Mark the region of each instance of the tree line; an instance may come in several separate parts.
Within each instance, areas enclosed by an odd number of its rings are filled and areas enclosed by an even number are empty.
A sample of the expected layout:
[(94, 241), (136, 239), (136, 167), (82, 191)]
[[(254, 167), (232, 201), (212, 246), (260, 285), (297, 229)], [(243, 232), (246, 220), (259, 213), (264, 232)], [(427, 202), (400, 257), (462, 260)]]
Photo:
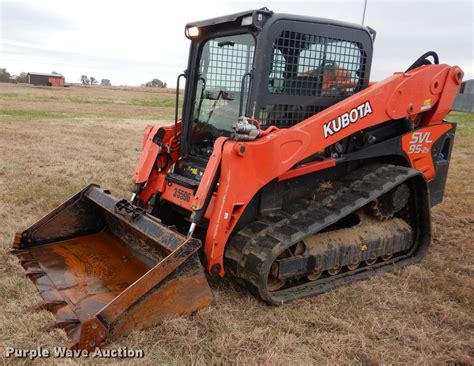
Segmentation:
[(22, 72), (17, 76), (12, 75), (8, 72), (6, 68), (0, 68), (0, 82), (11, 82), (26, 83), (27, 81), (27, 74), (26, 72)]
[[(155, 78), (148, 82), (140, 85), (144, 87), (167, 88), (167, 83)], [(93, 76), (81, 75), (80, 80), (81, 84), (84, 85), (97, 85), (99, 84), (98, 80), (94, 77)], [(102, 79), (100, 83), (101, 86), (110, 86), (112, 85), (109, 79)]]
[[(92, 76), (88, 77), (87, 75), (81, 75), (80, 80), (81, 84), (84, 85), (97, 85), (99, 84), (98, 80), (94, 77)], [(112, 86), (111, 81), (108, 79), (101, 79), (100, 85), (103, 86)]]
[[(6, 68), (0, 68), (0, 82), (10, 82), (23, 83), (27, 83), (28, 81), (28, 73), (24, 72), (20, 72), (20, 74), (18, 75), (13, 75), (8, 72)], [(52, 70), (51, 74), (60, 74), (57, 72)]]
[(159, 79), (156, 79), (156, 78), (146, 83), (141, 85), (143, 88), (143, 86), (148, 87), (165, 88), (167, 88), (167, 83), (164, 82)]
[[(0, 82), (8, 82), (27, 83), (28, 81), (27, 72), (22, 72), (16, 76), (12, 75), (8, 72), (6, 68), (0, 68)], [(141, 84), (142, 87), (167, 88), (167, 83), (159, 79), (155, 78), (150, 81), (146, 82), (145, 84)], [(81, 75), (79, 80), (82, 85), (99, 85), (99, 81), (93, 76)], [(111, 80), (107, 79), (101, 79), (100, 84), (102, 86), (112, 86)], [(58, 74), (57, 72), (53, 71), (52, 74)]]

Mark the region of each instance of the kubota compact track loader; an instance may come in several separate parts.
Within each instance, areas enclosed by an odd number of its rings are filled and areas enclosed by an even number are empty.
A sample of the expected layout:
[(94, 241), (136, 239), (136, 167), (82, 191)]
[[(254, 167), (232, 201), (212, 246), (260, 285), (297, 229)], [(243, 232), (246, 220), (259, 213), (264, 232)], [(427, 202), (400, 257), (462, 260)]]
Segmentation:
[(204, 274), (219, 276), (228, 274), (269, 304), (281, 304), (416, 262), (425, 255), (431, 240), (430, 207), (442, 201), (456, 125), (444, 121), (464, 74), (459, 67), (440, 64), (434, 51), (422, 56), (404, 72), (398, 72), (381, 82), (369, 82), (375, 31), (367, 27), (324, 19), (275, 13), (265, 8), (188, 24), (184, 30), (191, 43), (187, 70), (178, 77), (176, 99), (178, 103), (180, 78), (186, 79), (182, 117), (178, 120), (178, 105), (174, 124), (146, 127), (142, 154), (136, 168), (132, 200), (118, 200), (94, 184), (84, 189), (37, 223), (17, 235), (13, 250), (45, 301), (37, 306), (52, 311), (58, 320), (48, 328), (63, 327), (72, 339), (71, 347), (94, 349), (105, 341), (157, 323), (167, 318), (191, 313), (207, 305), (213, 299)]

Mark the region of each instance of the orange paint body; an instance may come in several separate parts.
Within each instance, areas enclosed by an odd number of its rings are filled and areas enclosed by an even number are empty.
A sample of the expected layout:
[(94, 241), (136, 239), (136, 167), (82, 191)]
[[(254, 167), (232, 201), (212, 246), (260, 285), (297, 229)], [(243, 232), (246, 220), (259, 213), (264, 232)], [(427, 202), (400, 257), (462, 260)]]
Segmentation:
[[(223, 262), (225, 246), (238, 220), (253, 197), (267, 184), (274, 179), (284, 180), (336, 165), (334, 158), (294, 167), (297, 163), (357, 132), (389, 121), (407, 117), (413, 120), (423, 112), (423, 117), (418, 129), (402, 137), (403, 148), (413, 168), (420, 170), (428, 181), (435, 177), (434, 165), (431, 156), (431, 146), (442, 134), (451, 128), (451, 124), (443, 123), (443, 119), (450, 109), (463, 75), (459, 67), (440, 64), (422, 66), (405, 73), (397, 73), (382, 81), (372, 84), (363, 90), (287, 129), (276, 129), (253, 141), (236, 141), (222, 137), (216, 140), (212, 156), (209, 160), (200, 185), (196, 191), (188, 189), (190, 199), (187, 203), (173, 195), (173, 189), (177, 187), (176, 182), (171, 185), (163, 184), (167, 173), (153, 170), (149, 176), (146, 189), (138, 196), (145, 201), (157, 192), (165, 199), (190, 211), (201, 209), (212, 179), (220, 167), (219, 187), (205, 215), (209, 220), (204, 247), (208, 272), (218, 263), (220, 269), (218, 274), (224, 276)], [(150, 163), (143, 156), (136, 169), (136, 176), (145, 177)], [(418, 151), (411, 142), (416, 134), (430, 132), (430, 138), (421, 141), (422, 149)], [(179, 154), (175, 153), (172, 161), (177, 161)]]

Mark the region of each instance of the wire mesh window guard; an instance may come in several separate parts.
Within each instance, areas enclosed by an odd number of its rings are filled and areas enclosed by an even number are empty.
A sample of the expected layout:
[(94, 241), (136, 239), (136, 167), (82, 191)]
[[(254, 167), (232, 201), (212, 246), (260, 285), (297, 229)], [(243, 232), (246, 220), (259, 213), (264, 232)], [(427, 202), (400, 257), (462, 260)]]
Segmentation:
[(272, 68), (269, 79), (269, 91), (273, 94), (312, 96), (340, 96), (354, 93), (360, 85), (365, 68), (366, 56), (358, 43), (339, 39), (319, 36), (297, 32), (283, 31), (274, 43)]
[[(203, 122), (214, 124), (217, 128), (222, 129), (231, 130), (231, 125), (223, 126), (227, 124), (224, 120), (232, 116), (237, 121), (241, 89), (243, 75), (251, 70), (253, 66), (253, 60), (255, 45), (253, 37), (248, 34), (245, 35), (240, 35), (216, 38), (208, 41), (203, 48), (202, 56), (199, 69), (200, 75), (200, 79), (198, 83), (196, 101), (200, 101), (200, 104), (195, 107), (195, 118)], [(249, 78), (245, 78), (244, 83), (244, 88), (245, 94), (244, 102), (245, 104), (249, 85)]]
[[(216, 89), (234, 92), (240, 92), (240, 89), (243, 75), (251, 70), (254, 50), (254, 44), (242, 44), (232, 40), (226, 41), (221, 41), (217, 40), (208, 41), (209, 49), (207, 64), (204, 62), (201, 63), (201, 73), (206, 81), (206, 86), (210, 89)], [(230, 39), (237, 39), (236, 37)]]
[[(283, 31), (275, 41), (273, 46), (271, 71), (269, 77), (268, 89), (271, 94), (295, 96), (333, 97), (346, 97), (360, 90), (366, 65), (366, 55), (359, 43), (340, 39), (318, 36), (299, 32)], [(274, 125), (281, 127), (289, 127), (325, 108), (320, 106), (278, 105), (272, 104), (261, 109), (260, 116), (263, 126)]]
[(212, 148), (214, 140), (219, 136), (230, 136), (233, 131), (232, 126), (239, 118), (240, 95), (243, 89), (244, 95), (244, 107), (247, 100), (249, 87), (249, 77), (244, 78), (244, 85), (242, 89), (242, 77), (253, 68), (253, 60), (255, 49), (255, 38), (249, 33), (220, 37), (206, 41), (202, 49), (199, 65), (196, 86), (196, 96), (194, 102), (193, 118), (191, 122), (191, 151), (200, 154), (204, 150), (208, 153)]

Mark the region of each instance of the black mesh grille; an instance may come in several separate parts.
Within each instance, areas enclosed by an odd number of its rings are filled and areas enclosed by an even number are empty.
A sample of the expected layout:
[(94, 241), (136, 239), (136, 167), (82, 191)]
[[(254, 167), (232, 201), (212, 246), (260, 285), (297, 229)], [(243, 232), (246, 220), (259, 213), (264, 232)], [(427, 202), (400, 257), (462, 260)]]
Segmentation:
[(313, 105), (304, 107), (297, 105), (269, 105), (265, 108), (260, 110), (259, 120), (260, 120), (262, 127), (267, 127), (273, 125), (282, 128), (290, 127), (315, 114), (324, 109), (324, 107), (316, 106)]
[(272, 69), (269, 79), (269, 91), (273, 94), (279, 94), (305, 96), (344, 96), (352, 94), (360, 88), (366, 61), (366, 55), (362, 50), (361, 45), (355, 42), (326, 37), (317, 36), (298, 32), (284, 31), (274, 42)]
[(236, 43), (232, 45), (223, 45), (219, 46), (219, 42), (213, 40), (209, 42), (209, 65), (202, 64), (202, 68), (208, 71), (205, 76), (208, 89), (224, 90), (230, 92), (235, 92), (240, 93), (240, 89), (243, 75), (251, 70), (254, 50), (254, 45), (249, 45)]
[(315, 105), (304, 106), (293, 104), (269, 104), (261, 109), (259, 116), (264, 127), (272, 125), (284, 128), (289, 127), (323, 110), (328, 102), (318, 104), (318, 98), (330, 97), (343, 98), (358, 92), (362, 87), (367, 58), (361, 44), (351, 41), (290, 31), (283, 31), (275, 41), (273, 47), (271, 73), (270, 71), (268, 90), (272, 95), (282, 95), (308, 97), (317, 97), (314, 101)]

